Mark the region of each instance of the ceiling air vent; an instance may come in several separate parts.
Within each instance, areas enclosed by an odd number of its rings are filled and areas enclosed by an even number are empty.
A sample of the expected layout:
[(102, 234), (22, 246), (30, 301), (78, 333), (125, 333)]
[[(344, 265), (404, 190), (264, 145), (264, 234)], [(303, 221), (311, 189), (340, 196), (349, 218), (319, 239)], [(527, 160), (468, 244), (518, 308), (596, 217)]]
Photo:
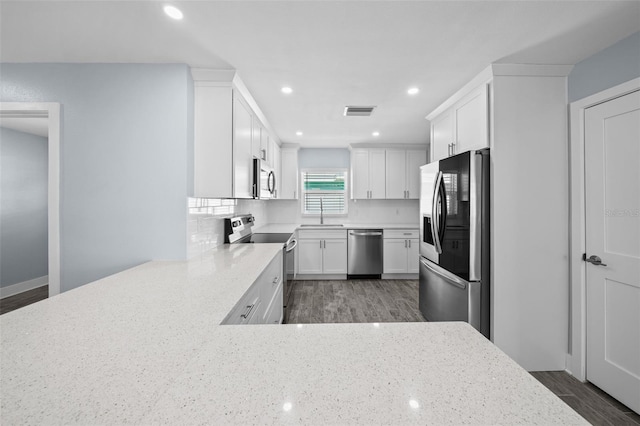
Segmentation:
[(374, 110), (375, 106), (346, 106), (344, 112), (344, 116), (370, 116)]

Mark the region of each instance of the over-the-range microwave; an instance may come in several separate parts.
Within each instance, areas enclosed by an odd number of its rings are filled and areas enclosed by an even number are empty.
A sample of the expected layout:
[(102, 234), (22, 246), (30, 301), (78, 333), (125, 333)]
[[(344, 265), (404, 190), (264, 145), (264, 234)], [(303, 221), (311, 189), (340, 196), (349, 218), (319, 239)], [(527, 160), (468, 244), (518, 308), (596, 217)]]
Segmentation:
[(257, 199), (269, 199), (275, 197), (276, 183), (276, 179), (274, 171), (262, 160), (255, 158), (253, 160), (253, 197)]

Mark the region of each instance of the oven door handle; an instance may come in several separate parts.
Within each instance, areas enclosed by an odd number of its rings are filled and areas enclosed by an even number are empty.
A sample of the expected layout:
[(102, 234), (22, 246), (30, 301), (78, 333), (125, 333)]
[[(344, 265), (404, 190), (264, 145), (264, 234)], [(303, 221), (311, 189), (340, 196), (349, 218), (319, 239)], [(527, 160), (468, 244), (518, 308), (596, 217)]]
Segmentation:
[(287, 245), (285, 250), (287, 253), (292, 251), (297, 245), (297, 241), (296, 239), (292, 239)]

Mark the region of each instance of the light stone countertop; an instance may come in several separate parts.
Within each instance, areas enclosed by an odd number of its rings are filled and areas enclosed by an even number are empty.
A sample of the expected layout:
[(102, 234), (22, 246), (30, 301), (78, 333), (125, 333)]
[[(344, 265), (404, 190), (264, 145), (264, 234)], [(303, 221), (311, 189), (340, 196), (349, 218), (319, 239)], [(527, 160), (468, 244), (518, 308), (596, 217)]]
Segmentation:
[(263, 225), (257, 226), (253, 229), (253, 233), (292, 233), (297, 230), (308, 229), (415, 229), (415, 230), (419, 229), (419, 224), (400, 224), (396, 223), (390, 224), (389, 223), (385, 224), (375, 223), (371, 224), (353, 223), (354, 224), (345, 223), (343, 227), (324, 227), (320, 225), (316, 226), (308, 226), (301, 227), (301, 224), (288, 224), (271, 223)]
[(448, 424), (589, 424), (486, 339), (466, 323), (413, 323), (226, 326), (218, 325), (269, 262), (283, 248), (281, 244), (225, 245), (201, 257), (182, 262), (150, 262), (49, 299), (0, 316), (0, 412), (2, 425), (28, 424)]

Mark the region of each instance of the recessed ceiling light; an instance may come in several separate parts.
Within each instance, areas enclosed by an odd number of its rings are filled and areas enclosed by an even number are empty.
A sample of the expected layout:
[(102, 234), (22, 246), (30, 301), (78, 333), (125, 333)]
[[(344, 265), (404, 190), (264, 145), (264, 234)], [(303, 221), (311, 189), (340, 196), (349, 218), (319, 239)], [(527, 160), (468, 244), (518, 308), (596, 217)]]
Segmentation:
[(303, 134), (303, 132), (301, 131), (297, 131), (296, 134), (298, 136), (302, 136)]
[(375, 137), (376, 137), (380, 135), (381, 134), (377, 131), (376, 131), (371, 134)]
[(182, 11), (175, 7), (170, 5), (166, 5), (163, 9), (165, 13), (166, 14), (170, 17), (177, 20), (181, 20), (183, 17), (183, 15)]
[(287, 94), (291, 94), (293, 90), (292, 89), (291, 87), (285, 86), (286, 87), (282, 87), (281, 91), (283, 92), (281, 93)]
[(409, 88), (407, 92), (410, 95), (417, 95), (415, 94), (419, 93), (419, 89), (416, 87), (411, 87), (413, 88)]

